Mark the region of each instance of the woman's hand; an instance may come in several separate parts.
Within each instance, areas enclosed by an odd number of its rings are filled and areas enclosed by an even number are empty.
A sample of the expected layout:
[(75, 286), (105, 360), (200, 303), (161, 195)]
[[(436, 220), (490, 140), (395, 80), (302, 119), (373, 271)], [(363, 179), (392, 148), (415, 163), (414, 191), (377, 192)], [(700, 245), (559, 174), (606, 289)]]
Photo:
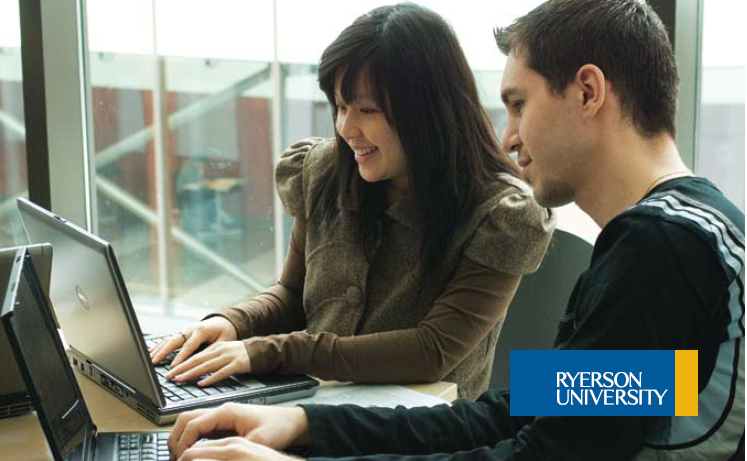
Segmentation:
[(222, 439), (201, 441), (196, 443), (179, 457), (177, 461), (295, 461), (299, 459), (279, 452), (262, 445), (251, 442), (243, 438), (237, 437), (231, 437)]
[(183, 332), (172, 336), (162, 341), (149, 350), (151, 360), (153, 364), (158, 364), (162, 361), (171, 353), (175, 350), (181, 347), (181, 351), (179, 352), (171, 363), (172, 368), (178, 365), (189, 357), (197, 349), (204, 343), (212, 344), (224, 341), (235, 341), (237, 338), (237, 332), (233, 324), (223, 317), (212, 317), (188, 328)]
[(245, 346), (242, 341), (225, 341), (213, 344), (201, 352), (193, 356), (177, 366), (171, 365), (171, 370), (165, 375), (165, 379), (181, 382), (190, 381), (209, 373), (213, 373), (196, 384), (200, 386), (210, 386), (234, 374), (248, 373), (250, 369), (250, 360)]
[[(248, 451), (252, 455), (244, 454), (247, 459), (253, 459), (254, 454), (284, 456), (272, 451), (264, 449), (260, 450), (258, 446), (268, 447), (275, 450), (281, 450), (291, 446), (309, 445), (308, 421), (305, 411), (299, 407), (279, 407), (261, 406), (232, 403), (228, 403), (216, 408), (198, 410), (182, 413), (178, 418), (173, 428), (168, 442), (170, 451), (174, 459), (178, 459), (190, 449), (197, 450), (207, 446), (212, 450), (229, 446), (231, 453)], [(224, 440), (222, 446), (219, 440), (195, 443), (199, 440), (227, 432), (232, 433), (250, 443), (238, 442), (235, 437)], [(197, 453), (200, 455), (183, 459), (213, 458), (218, 459), (235, 459), (228, 457), (221, 458)], [(271, 457), (263, 458), (258, 459), (285, 459)]]

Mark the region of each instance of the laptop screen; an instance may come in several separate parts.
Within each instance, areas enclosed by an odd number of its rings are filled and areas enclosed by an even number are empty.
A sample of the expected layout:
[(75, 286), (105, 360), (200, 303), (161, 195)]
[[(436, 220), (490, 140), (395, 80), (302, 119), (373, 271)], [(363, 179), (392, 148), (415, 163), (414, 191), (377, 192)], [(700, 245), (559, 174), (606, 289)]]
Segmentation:
[(3, 322), (18, 363), (35, 404), (37, 414), (53, 453), (65, 456), (71, 452), (84, 441), (87, 430), (93, 429), (93, 424), (60, 340), (47, 302), (31, 265), (24, 264), (16, 270), (16, 290), (7, 294), (12, 298), (6, 300), (3, 310)]

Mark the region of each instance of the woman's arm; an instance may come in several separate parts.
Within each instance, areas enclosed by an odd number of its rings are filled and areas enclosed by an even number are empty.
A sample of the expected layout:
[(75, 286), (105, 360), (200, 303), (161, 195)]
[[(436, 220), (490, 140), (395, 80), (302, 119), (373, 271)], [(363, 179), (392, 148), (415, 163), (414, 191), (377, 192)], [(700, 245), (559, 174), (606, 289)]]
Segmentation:
[(438, 381), (456, 367), (500, 320), (502, 320), (520, 282), (520, 276), (505, 274), (483, 266), (463, 257), (458, 264), (454, 275), (426, 317), (414, 328), (355, 336), (342, 337), (331, 333), (310, 334), (303, 332), (250, 338), (244, 341), (250, 358), (252, 373), (278, 372), (283, 373), (306, 373), (325, 379), (377, 383)]

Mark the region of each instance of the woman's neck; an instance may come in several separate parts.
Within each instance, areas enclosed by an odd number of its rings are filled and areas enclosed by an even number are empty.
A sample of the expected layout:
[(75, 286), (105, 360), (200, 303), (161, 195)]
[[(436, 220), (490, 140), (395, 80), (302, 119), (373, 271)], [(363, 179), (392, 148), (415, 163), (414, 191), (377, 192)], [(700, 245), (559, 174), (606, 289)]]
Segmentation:
[(387, 203), (390, 205), (394, 203), (404, 197), (409, 189), (409, 180), (406, 176), (402, 178), (394, 178), (387, 181), (386, 192)]

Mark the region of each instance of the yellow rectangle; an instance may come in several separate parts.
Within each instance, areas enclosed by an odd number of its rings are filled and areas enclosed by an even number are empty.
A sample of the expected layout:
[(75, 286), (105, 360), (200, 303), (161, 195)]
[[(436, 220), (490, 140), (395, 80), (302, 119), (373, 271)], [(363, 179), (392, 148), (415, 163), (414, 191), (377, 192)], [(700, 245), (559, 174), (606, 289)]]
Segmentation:
[(675, 350), (675, 416), (698, 416), (698, 350)]

